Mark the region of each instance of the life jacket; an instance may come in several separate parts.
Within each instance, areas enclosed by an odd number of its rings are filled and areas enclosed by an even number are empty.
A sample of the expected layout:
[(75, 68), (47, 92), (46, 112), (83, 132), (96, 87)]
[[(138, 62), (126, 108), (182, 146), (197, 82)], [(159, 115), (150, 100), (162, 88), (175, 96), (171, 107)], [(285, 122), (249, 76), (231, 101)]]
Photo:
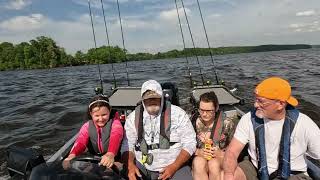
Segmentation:
[[(222, 140), (225, 138), (226, 138), (223, 134), (224, 121), (226, 117), (226, 115), (219, 110), (215, 113), (215, 117), (213, 125), (211, 129), (211, 132), (210, 139), (212, 139), (214, 144), (220, 146), (218, 147), (222, 146), (221, 141)], [(196, 132), (196, 123), (199, 116), (200, 116), (198, 112), (196, 114), (195, 113), (191, 119), (192, 120), (192, 124)], [(200, 141), (196, 143), (198, 148), (202, 148), (204, 145), (204, 143)]]
[(171, 102), (166, 100), (160, 116), (160, 126), (159, 143), (153, 144), (148, 145), (144, 137), (145, 134), (143, 126), (143, 113), (144, 109), (142, 105), (143, 104), (138, 105), (135, 109), (135, 125), (138, 137), (137, 142), (135, 148), (136, 151), (140, 151), (144, 154), (148, 154), (148, 150), (161, 149), (169, 149), (174, 143), (175, 142), (170, 142), (170, 138), (171, 130), (170, 132), (171, 124)]
[[(288, 179), (291, 173), (290, 160), (290, 137), (294, 128), (299, 115), (299, 111), (289, 105), (286, 111), (286, 115), (283, 126), (280, 144), (280, 149), (278, 157), (279, 163), (278, 168), (276, 171), (276, 176), (280, 179)], [(268, 171), (266, 154), (265, 143), (265, 136), (264, 121), (262, 118), (258, 118), (255, 114), (256, 110), (252, 110), (251, 113), (251, 120), (253, 125), (255, 136), (256, 147), (258, 162), (258, 169), (259, 179), (264, 180), (269, 180), (269, 175)]]
[(102, 146), (103, 148), (102, 153), (99, 149), (98, 144), (98, 136), (96, 127), (91, 119), (89, 122), (89, 141), (88, 146), (87, 146), (90, 153), (94, 155), (102, 155), (106, 153), (108, 151), (111, 128), (113, 123), (113, 119), (109, 119), (111, 120), (108, 120), (104, 127), (101, 128), (101, 132)]

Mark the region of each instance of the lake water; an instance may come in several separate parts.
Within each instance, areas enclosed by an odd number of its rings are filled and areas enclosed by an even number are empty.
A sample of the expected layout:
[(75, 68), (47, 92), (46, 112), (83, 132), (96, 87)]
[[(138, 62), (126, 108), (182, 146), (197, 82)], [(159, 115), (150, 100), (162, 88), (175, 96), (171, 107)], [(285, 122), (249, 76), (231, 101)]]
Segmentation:
[[(94, 94), (94, 87), (99, 86), (99, 77), (96, 64), (91, 66), (70, 67), (42, 70), (32, 70), (0, 72), (0, 175), (0, 179), (6, 178), (5, 148), (13, 144), (25, 147), (37, 147), (42, 149), (43, 154), (47, 158), (62, 146), (71, 136), (77, 132), (86, 119), (84, 119), (87, 105)], [(238, 88), (237, 94), (249, 102), (252, 98), (254, 86), (263, 79), (270, 76), (280, 76), (290, 81), (293, 89), (293, 94), (299, 101), (299, 109), (310, 116), (320, 127), (320, 49), (301, 50), (269, 52), (215, 56), (215, 64), (219, 77), (225, 81), (227, 86)], [(128, 62), (128, 69), (131, 86), (140, 86), (145, 80), (154, 79), (160, 82), (170, 81), (176, 83), (179, 89), (180, 102), (185, 109), (190, 109), (188, 96), (190, 92), (189, 81), (187, 74), (187, 64), (185, 58), (132, 62)], [(110, 94), (112, 85), (112, 72), (111, 65), (101, 65), (102, 78), (105, 90)], [(214, 80), (214, 75), (212, 63), (210, 57), (200, 57), (200, 65), (206, 74), (204, 78)], [(118, 83), (126, 85), (125, 63), (114, 65)], [(200, 80), (199, 71), (199, 66), (195, 58), (189, 58), (189, 64), (195, 79)], [(244, 105), (243, 109), (248, 110), (251, 105)]]

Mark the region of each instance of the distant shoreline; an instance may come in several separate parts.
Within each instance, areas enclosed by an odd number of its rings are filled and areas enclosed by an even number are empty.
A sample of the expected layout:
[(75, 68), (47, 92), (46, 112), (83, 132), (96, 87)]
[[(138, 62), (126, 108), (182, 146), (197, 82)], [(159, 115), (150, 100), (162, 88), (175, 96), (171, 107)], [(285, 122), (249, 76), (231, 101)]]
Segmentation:
[(297, 44), (293, 45), (274, 45), (274, 44), (254, 46), (236, 46), (212, 48), (187, 48), (183, 50), (176, 50), (176, 49), (165, 52), (159, 52), (154, 54), (148, 53), (140, 53), (130, 54), (125, 50), (117, 46), (102, 46), (96, 49), (92, 48), (85, 53), (78, 51), (73, 56), (66, 53), (64, 48), (58, 46), (54, 40), (48, 37), (40, 36), (35, 39), (15, 45), (8, 42), (4, 42), (0, 43), (0, 71), (12, 70), (35, 69), (47, 69), (59, 67), (74, 66), (87, 65), (100, 63), (101, 64), (117, 63), (129, 61), (135, 61), (176, 58), (202, 56), (219, 55), (262, 52), (288, 50), (305, 49), (316, 48), (320, 48), (320, 45)]

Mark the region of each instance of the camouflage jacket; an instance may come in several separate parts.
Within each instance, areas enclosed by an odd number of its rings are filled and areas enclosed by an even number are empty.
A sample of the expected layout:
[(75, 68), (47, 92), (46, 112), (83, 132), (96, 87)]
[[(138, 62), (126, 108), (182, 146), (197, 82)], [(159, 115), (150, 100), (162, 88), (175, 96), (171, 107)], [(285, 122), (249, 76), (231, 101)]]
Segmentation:
[[(215, 146), (217, 146), (221, 149), (225, 149), (231, 141), (232, 138), (235, 131), (236, 121), (237, 123), (238, 118), (237, 116), (231, 117), (227, 117), (224, 113), (222, 114), (223, 124), (222, 129), (220, 134), (219, 145), (215, 144)], [(210, 138), (211, 134), (213, 130), (213, 126), (215, 122), (210, 126), (208, 127), (203, 124), (200, 118), (199, 114), (194, 116), (196, 116), (195, 118), (193, 115), (192, 122), (193, 126), (195, 130), (197, 137), (197, 148), (204, 148), (205, 141)]]

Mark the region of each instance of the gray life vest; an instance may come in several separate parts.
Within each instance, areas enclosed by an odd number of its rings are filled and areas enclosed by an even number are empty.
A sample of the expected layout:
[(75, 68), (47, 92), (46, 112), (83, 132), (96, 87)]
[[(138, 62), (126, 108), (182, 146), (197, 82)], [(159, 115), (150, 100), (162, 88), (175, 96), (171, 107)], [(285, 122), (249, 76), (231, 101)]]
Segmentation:
[(144, 137), (145, 134), (143, 126), (143, 113), (144, 109), (142, 105), (138, 105), (135, 110), (135, 125), (138, 137), (138, 139), (135, 148), (136, 151), (141, 151), (143, 155), (144, 154), (148, 154), (148, 150), (159, 149), (168, 149), (176, 142), (170, 142), (170, 136), (171, 130), (170, 132), (171, 124), (171, 105), (170, 101), (165, 101), (160, 117), (161, 123), (160, 121), (160, 126), (159, 143), (153, 144), (148, 145)]
[(102, 155), (106, 153), (108, 151), (111, 128), (113, 123), (113, 119), (109, 119), (111, 120), (108, 120), (104, 127), (101, 128), (101, 136), (103, 148), (103, 150), (101, 153), (98, 147), (98, 136), (96, 127), (91, 119), (89, 122), (89, 139), (88, 146), (87, 146), (90, 153), (94, 155)]

